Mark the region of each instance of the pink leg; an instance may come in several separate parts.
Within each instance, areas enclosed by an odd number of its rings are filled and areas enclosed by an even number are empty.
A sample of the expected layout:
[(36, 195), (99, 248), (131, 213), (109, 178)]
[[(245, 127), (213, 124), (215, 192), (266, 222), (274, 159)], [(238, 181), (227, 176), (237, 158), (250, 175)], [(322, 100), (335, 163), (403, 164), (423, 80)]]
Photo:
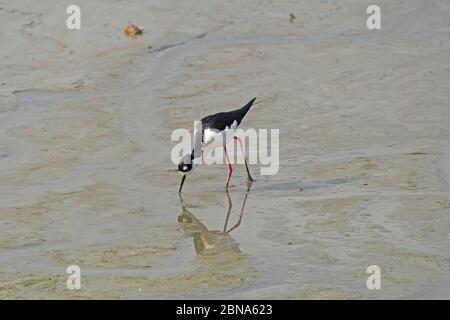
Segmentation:
[(244, 150), (240, 137), (236, 136), (234, 136), (234, 139), (238, 141), (240, 145), (241, 150), (244, 158), (244, 161), (246, 169), (248, 176), (248, 180), (253, 181), (255, 181), (254, 180), (251, 175), (248, 166), (247, 161)]
[(229, 157), (227, 153), (226, 147), (224, 145), (224, 149), (225, 153), (228, 163), (228, 174), (227, 178), (226, 187), (224, 188), (228, 189), (230, 178), (231, 180), (231, 177), (233, 169), (231, 165), (231, 163), (229, 159)]

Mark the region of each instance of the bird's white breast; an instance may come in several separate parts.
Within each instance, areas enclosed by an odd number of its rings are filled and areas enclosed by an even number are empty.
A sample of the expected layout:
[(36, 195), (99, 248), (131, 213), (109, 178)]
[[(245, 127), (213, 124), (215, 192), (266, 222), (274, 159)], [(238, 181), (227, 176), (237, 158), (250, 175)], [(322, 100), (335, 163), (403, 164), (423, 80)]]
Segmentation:
[(225, 130), (221, 131), (211, 128), (206, 128), (204, 131), (204, 153), (208, 150), (216, 148), (225, 146), (234, 137), (234, 133), (238, 125), (237, 121), (234, 121), (230, 127), (226, 126)]

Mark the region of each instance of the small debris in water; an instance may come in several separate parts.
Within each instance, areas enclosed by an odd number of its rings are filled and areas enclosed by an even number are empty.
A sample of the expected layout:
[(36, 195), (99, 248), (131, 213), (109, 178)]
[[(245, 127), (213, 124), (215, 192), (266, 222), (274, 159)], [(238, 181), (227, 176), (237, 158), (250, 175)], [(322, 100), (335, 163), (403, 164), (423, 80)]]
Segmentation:
[(294, 14), (292, 12), (291, 14), (290, 12), (289, 17), (288, 19), (290, 23), (293, 23), (296, 18)]
[(139, 27), (132, 23), (129, 23), (125, 29), (124, 28), (124, 33), (128, 36), (133, 37), (137, 37), (138, 35), (142, 35), (143, 31), (143, 29)]

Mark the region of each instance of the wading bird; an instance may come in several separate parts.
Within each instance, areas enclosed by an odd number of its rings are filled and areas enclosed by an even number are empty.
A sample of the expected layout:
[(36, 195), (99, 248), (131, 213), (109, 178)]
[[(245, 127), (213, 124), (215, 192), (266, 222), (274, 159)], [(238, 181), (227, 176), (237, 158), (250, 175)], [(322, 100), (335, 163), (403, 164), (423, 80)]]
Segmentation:
[(197, 158), (202, 157), (203, 153), (214, 148), (223, 147), (228, 164), (228, 174), (225, 188), (228, 189), (233, 169), (228, 155), (226, 145), (232, 138), (240, 143), (241, 150), (244, 157), (244, 161), (249, 181), (254, 181), (250, 174), (241, 139), (237, 136), (233, 134), (257, 98), (252, 98), (246, 105), (239, 109), (227, 112), (222, 112), (204, 117), (194, 130), (194, 147), (191, 154), (188, 154), (181, 159), (178, 166), (179, 173), (183, 174), (179, 190), (180, 193), (188, 173), (192, 172)]

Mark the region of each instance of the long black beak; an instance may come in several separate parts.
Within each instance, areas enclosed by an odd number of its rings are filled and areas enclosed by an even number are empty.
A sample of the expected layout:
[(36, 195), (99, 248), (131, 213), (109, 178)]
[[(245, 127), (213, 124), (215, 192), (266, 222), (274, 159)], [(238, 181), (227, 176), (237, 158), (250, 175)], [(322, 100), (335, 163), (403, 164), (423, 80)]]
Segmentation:
[(181, 184), (179, 189), (179, 193), (181, 193), (183, 185), (185, 181), (186, 177), (186, 175), (183, 175), (182, 177)]

